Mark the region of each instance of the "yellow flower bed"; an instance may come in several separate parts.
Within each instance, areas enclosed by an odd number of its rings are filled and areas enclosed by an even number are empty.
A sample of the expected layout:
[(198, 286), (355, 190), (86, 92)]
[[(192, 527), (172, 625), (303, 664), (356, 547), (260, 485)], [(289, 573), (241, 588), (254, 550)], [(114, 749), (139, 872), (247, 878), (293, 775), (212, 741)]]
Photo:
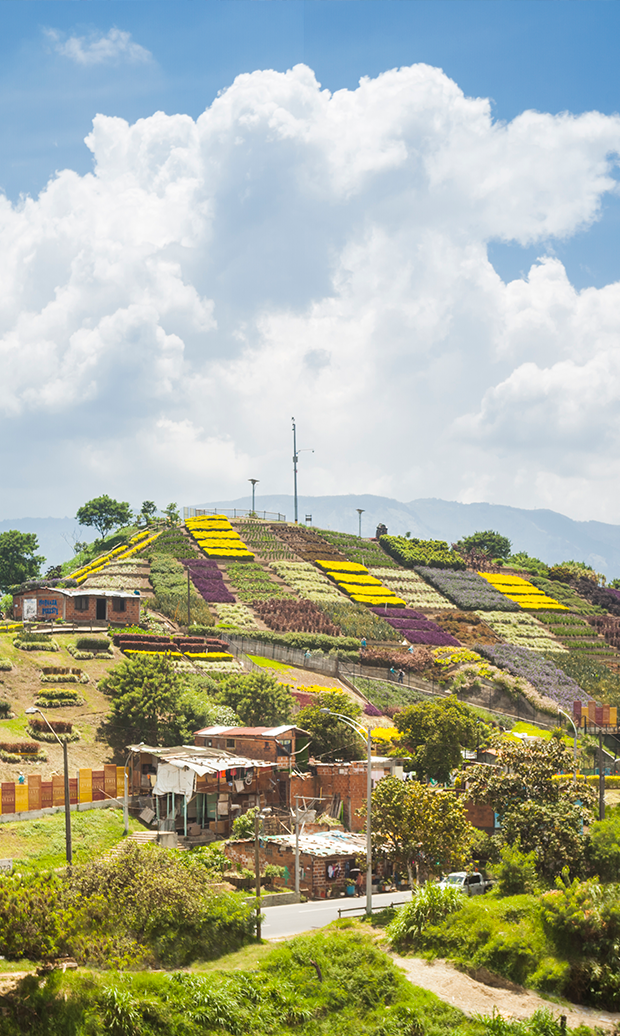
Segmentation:
[(405, 607), (405, 601), (388, 588), (383, 586), (380, 581), (371, 575), (366, 567), (357, 563), (339, 562), (334, 562), (326, 560), (315, 561), (336, 584), (340, 590), (347, 594), (353, 601), (369, 606), (386, 605), (392, 607)]
[(126, 559), (141, 551), (157, 539), (161, 532), (151, 534), (147, 532), (134, 537), (130, 541), (130, 545), (125, 544), (117, 547), (96, 559), (88, 565), (69, 574), (68, 578), (76, 579), (81, 585), (89, 576), (101, 571), (113, 562)]
[(135, 655), (144, 654), (156, 656), (163, 656), (167, 658), (177, 659), (181, 659), (184, 657), (182, 653), (178, 651), (169, 650), (165, 648), (159, 651), (153, 650), (129, 649), (125, 649), (122, 654), (129, 655)]
[(216, 516), (210, 517), (204, 516), (202, 517), (188, 519), (185, 524), (190, 534), (206, 556), (217, 558), (253, 558), (254, 554), (249, 550), (238, 534), (232, 527), (228, 519), (223, 516)]
[(340, 562), (325, 560), (317, 560), (316, 564), (320, 567), (331, 573), (335, 572), (340, 573), (346, 572), (351, 573), (369, 574), (367, 568), (360, 564), (349, 562)]
[(187, 652), (185, 657), (194, 658), (200, 658), (204, 661), (213, 662), (232, 661), (234, 658), (233, 654), (222, 652), (196, 653), (195, 655)]
[(371, 740), (387, 743), (400, 736), (398, 730), (394, 727), (387, 727), (377, 726), (371, 730)]
[(498, 591), (524, 609), (569, 610), (566, 606), (542, 592), (530, 582), (521, 577), (479, 572), (480, 576), (488, 581)]

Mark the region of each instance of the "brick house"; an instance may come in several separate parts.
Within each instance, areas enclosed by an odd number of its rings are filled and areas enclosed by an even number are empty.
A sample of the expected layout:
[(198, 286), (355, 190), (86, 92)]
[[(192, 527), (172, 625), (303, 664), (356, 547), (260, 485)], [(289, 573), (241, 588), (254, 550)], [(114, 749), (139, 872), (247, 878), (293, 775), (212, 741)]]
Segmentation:
[[(356, 865), (358, 857), (365, 857), (366, 843), (364, 836), (340, 831), (331, 831), (312, 834), (300, 834), (299, 842), (300, 856), (300, 891), (312, 899), (329, 898), (343, 894), (349, 873)], [(287, 835), (267, 836), (263, 838), (259, 849), (261, 872), (267, 864), (274, 864), (285, 868), (284, 878), (276, 882), (294, 889), (295, 873), (295, 834)], [(254, 869), (255, 848), (253, 838), (225, 842), (224, 850), (230, 861)]]
[[(334, 817), (341, 816), (344, 826), (352, 832), (364, 830), (365, 819), (356, 815), (356, 811), (363, 807), (367, 796), (367, 762), (359, 760), (351, 762), (310, 763), (306, 773), (294, 772), (290, 778), (289, 800), (294, 806), (296, 796), (303, 800), (321, 800), (321, 811), (330, 813)], [(403, 779), (402, 759), (387, 757), (373, 757), (371, 773), (372, 787), (385, 776), (393, 776)]]
[(308, 746), (310, 739), (308, 732), (289, 724), (276, 727), (236, 727), (214, 726), (204, 728), (194, 733), (194, 744), (198, 746), (221, 749), (227, 752), (237, 752), (283, 766), (297, 765), (299, 758)]
[(58, 587), (31, 589), (22, 590), (13, 596), (13, 615), (15, 619), (27, 622), (33, 621), (46, 622), (61, 620), (78, 624), (95, 625), (99, 623), (104, 624), (131, 625), (138, 624), (140, 620), (140, 591), (129, 592), (125, 591), (73, 589), (62, 589)]

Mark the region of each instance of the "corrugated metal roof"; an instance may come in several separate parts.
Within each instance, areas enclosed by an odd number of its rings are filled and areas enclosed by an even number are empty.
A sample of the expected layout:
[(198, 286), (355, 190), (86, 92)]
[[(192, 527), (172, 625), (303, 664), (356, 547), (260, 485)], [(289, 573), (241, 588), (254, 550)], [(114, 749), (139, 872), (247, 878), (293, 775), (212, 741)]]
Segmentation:
[(295, 731), (304, 734), (308, 734), (308, 732), (291, 724), (274, 727), (236, 727), (214, 726), (204, 728), (195, 732), (194, 736), (221, 736), (225, 735), (231, 737), (255, 736), (259, 738), (266, 737), (277, 737), (289, 731)]
[[(366, 835), (342, 831), (330, 831), (311, 834), (300, 833), (299, 840), (300, 853), (319, 857), (355, 856), (366, 852)], [(264, 836), (264, 841), (295, 850), (295, 833), (288, 835)]]

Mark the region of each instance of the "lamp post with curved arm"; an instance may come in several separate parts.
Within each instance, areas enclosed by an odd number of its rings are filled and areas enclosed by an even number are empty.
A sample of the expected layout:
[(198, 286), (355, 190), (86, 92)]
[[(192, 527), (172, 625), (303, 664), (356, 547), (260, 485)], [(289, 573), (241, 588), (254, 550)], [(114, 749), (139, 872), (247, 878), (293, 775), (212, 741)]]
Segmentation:
[(558, 713), (566, 717), (573, 727), (574, 732), (573, 749), (574, 766), (573, 775), (573, 783), (576, 784), (577, 778), (577, 731), (576, 726), (571, 716), (559, 707), (558, 708)]
[(65, 818), (66, 854), (67, 865), (72, 866), (72, 841), (70, 807), (70, 796), (68, 764), (67, 741), (61, 741), (56, 732), (52, 727), (44, 714), (40, 708), (32, 706), (25, 710), (26, 715), (40, 714), (58, 742), (61, 746), (63, 750), (64, 776)]
[(367, 744), (367, 819), (366, 823), (367, 861), (366, 888), (366, 915), (372, 915), (372, 850), (371, 827), (371, 804), (372, 782), (371, 769), (372, 765), (371, 750), (371, 727), (365, 728), (349, 717), (322, 707), (319, 711), (338, 718), (356, 732), (366, 738)]

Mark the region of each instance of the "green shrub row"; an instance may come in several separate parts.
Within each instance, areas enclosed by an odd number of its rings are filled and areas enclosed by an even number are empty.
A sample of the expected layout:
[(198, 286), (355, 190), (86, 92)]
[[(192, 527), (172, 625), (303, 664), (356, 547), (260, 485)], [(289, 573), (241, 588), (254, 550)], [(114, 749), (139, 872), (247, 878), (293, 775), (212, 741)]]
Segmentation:
[(419, 539), (385, 535), (380, 537), (381, 547), (391, 556), (406, 568), (412, 568), (418, 566), (464, 570), (466, 566), (464, 561), (457, 552), (451, 550), (446, 541), (436, 540), (423, 540)]
[(80, 650), (95, 652), (107, 652), (111, 646), (111, 641), (108, 637), (100, 636), (79, 636), (76, 640), (76, 648)]

